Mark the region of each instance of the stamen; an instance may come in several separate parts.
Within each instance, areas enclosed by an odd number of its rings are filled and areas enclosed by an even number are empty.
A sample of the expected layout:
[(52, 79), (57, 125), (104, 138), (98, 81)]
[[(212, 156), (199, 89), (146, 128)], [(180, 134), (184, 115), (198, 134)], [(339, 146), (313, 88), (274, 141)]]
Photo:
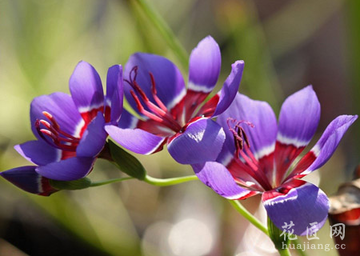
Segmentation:
[(151, 80), (152, 87), (151, 85), (152, 92), (152, 95), (154, 99), (160, 108), (166, 112), (169, 110), (166, 107), (158, 97), (157, 94), (156, 86), (154, 77), (152, 73), (150, 71), (149, 73)]
[[(244, 162), (249, 168), (244, 168), (245, 171), (261, 184), (262, 187), (266, 190), (271, 189), (271, 185), (266, 176), (263, 172), (259, 167), (259, 163), (253, 154), (250, 149), (250, 144), (244, 128), (239, 125), (243, 123), (251, 127), (255, 127), (251, 122), (240, 120), (242, 121), (238, 121), (232, 118), (227, 118), (227, 122), (229, 129), (233, 135), (234, 139), (235, 147), (235, 157), (236, 161), (241, 162), (240, 158), (242, 158)], [(231, 126), (231, 122), (233, 123)]]
[[(152, 95), (154, 99), (158, 106), (149, 100), (145, 93), (136, 81), (137, 73), (137, 67), (135, 66), (131, 71), (129, 76), (129, 80), (124, 80), (135, 90), (130, 92), (135, 101), (135, 102), (140, 113), (141, 113), (153, 120), (160, 123), (165, 126), (176, 132), (180, 132), (181, 128), (180, 124), (171, 116), (166, 107), (156, 95), (157, 92), (155, 86), (155, 81), (152, 73), (149, 73), (151, 80), (151, 89)], [(148, 107), (151, 112), (147, 111), (142, 104), (139, 98), (135, 92), (137, 92), (146, 106)]]
[[(35, 127), (38, 133), (43, 140), (52, 146), (62, 150), (71, 151), (75, 151), (80, 141), (80, 138), (77, 138), (61, 130), (60, 126), (52, 115), (46, 111), (44, 111), (43, 114), (51, 123), (51, 125), (48, 121), (41, 119), (42, 120), (37, 119), (35, 122)], [(40, 128), (42, 124), (46, 129)], [(51, 142), (47, 139), (50, 138)]]

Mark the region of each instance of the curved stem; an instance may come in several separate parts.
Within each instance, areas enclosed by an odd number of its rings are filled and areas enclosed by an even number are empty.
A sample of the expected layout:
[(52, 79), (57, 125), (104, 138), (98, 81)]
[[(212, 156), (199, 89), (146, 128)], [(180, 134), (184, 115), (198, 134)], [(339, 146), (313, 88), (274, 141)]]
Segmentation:
[(268, 236), (269, 234), (267, 228), (256, 218), (237, 200), (229, 200), (230, 204), (232, 204), (235, 209), (245, 218), (256, 227)]
[(121, 178), (116, 178), (108, 180), (96, 182), (92, 182), (90, 186), (91, 187), (101, 186), (103, 185), (119, 182), (126, 181), (124, 180), (136, 179), (133, 177), (125, 177)]
[(197, 180), (198, 180), (197, 176), (195, 175), (186, 176), (182, 177), (172, 178), (161, 179), (152, 177), (148, 175), (146, 175), (144, 181), (149, 184), (157, 186), (169, 186), (178, 184), (190, 181)]

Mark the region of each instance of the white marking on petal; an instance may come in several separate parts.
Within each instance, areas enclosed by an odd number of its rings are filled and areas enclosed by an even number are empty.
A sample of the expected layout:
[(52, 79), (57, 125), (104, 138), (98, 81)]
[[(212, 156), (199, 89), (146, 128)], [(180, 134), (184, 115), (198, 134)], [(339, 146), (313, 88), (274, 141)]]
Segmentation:
[(165, 139), (159, 141), (159, 143), (150, 151), (143, 154), (145, 155), (149, 155), (156, 151), (163, 142), (164, 140)]
[(178, 103), (183, 99), (184, 96), (185, 98), (186, 92), (186, 88), (183, 88), (183, 89), (172, 101), (167, 104), (167, 108), (170, 110)]
[(108, 97), (105, 102), (106, 106), (112, 107), (111, 106), (111, 101)]
[(89, 112), (94, 109), (97, 109), (103, 107), (103, 102), (102, 102), (98, 104), (94, 104), (89, 106), (78, 107), (78, 111), (81, 113), (85, 113)]
[(73, 136), (76, 137), (80, 137), (80, 135), (81, 131), (85, 124), (85, 121), (81, 118), (80, 122), (76, 125)]
[(319, 156), (321, 149), (319, 145), (317, 144), (311, 149), (311, 152), (313, 152), (317, 159), (318, 155)]
[(227, 153), (226, 155), (221, 162), (224, 166), (228, 166), (234, 157), (234, 155), (230, 153)]
[(135, 129), (137, 126), (137, 122), (138, 124), (139, 119), (133, 116), (130, 117), (131, 121), (129, 125), (130, 126), (126, 128), (131, 129)]
[(188, 85), (188, 89), (191, 90), (198, 92), (209, 93), (213, 90), (213, 86), (209, 87), (208, 85), (198, 85), (191, 82), (189, 82)]
[(38, 185), (38, 190), (39, 194), (43, 193), (44, 191), (42, 185), (42, 181), (41, 183), (42, 178), (39, 174), (38, 177), (36, 181)]
[(298, 198), (298, 194), (297, 193), (294, 195), (290, 197), (287, 196), (295, 190), (302, 188), (303, 187), (310, 186), (313, 184), (305, 183), (305, 184), (297, 187), (295, 187), (289, 190), (288, 193), (282, 196), (277, 196), (273, 198), (269, 199), (264, 202), (264, 205), (268, 205), (272, 206), (276, 204), (282, 203), (286, 201), (292, 200), (296, 200)]
[(290, 138), (285, 136), (280, 133), (278, 133), (277, 137), (277, 141), (283, 144), (288, 145), (293, 145), (298, 148), (302, 147), (306, 147), (308, 145), (309, 141), (301, 141), (296, 138)]
[(243, 197), (251, 193), (253, 191), (244, 191), (244, 192), (231, 196), (223, 196), (226, 198), (230, 200), (235, 200)]
[(265, 147), (261, 149), (257, 152), (254, 153), (254, 157), (258, 160), (265, 156), (269, 155), (274, 152), (275, 148), (275, 143), (272, 144), (272, 145)]

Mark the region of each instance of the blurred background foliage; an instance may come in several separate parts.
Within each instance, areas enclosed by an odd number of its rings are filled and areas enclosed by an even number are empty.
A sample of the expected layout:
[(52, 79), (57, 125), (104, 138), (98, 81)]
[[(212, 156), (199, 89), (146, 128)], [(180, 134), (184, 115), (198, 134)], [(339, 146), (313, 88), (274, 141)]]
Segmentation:
[[(197, 181), (166, 188), (154, 187), (139, 181), (131, 181), (74, 192), (63, 191), (46, 198), (25, 193), (5, 181), (0, 179), (0, 255), (179, 255), (276, 255), (269, 241), (245, 222), (228, 203)], [(148, 3), (168, 25), (188, 54), (204, 36), (212, 35), (219, 44), (222, 52), (222, 70), (218, 85), (220, 87), (230, 71), (230, 64), (241, 58), (246, 64), (240, 91), (255, 99), (269, 101), (277, 114), (285, 97), (309, 84), (313, 85), (321, 103), (322, 113), (317, 138), (332, 119), (341, 114), (360, 114), (360, 80), (360, 33), (360, 3), (355, 0), (301, 0), (252, 1), (248, 0), (153, 0)], [(180, 66), (186, 81), (187, 69), (181, 66), (182, 60), (173, 52), (167, 42), (150, 21), (136, 0), (1, 0), (0, 5), (0, 121), (0, 170), (28, 164), (12, 147), (32, 138), (29, 120), (29, 105), (34, 97), (56, 91), (68, 92), (68, 79), (79, 60), (91, 62), (105, 82), (107, 68), (114, 64), (124, 64), (132, 53), (140, 51), (164, 55)], [(356, 123), (345, 136), (333, 158), (318, 172), (309, 178), (314, 182), (320, 182), (320, 187), (329, 195), (335, 192), (339, 184), (352, 178), (352, 172), (359, 160), (360, 141), (359, 124)], [(172, 177), (192, 174), (191, 168), (177, 164), (165, 151), (151, 156), (138, 156), (150, 175), (156, 177)], [(124, 175), (104, 161), (98, 161), (90, 178), (97, 181)], [(259, 197), (244, 201), (244, 205), (261, 216), (258, 206)], [(319, 233), (320, 240), (310, 242), (331, 243), (328, 224)], [(315, 250), (310, 255), (336, 255), (335, 251)]]

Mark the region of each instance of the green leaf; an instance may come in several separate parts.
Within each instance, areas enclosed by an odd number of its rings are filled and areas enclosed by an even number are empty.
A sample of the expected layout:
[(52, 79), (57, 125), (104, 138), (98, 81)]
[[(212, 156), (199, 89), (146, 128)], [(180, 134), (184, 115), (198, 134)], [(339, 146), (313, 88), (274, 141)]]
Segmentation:
[(144, 180), (146, 175), (146, 171), (145, 169), (137, 158), (127, 152), (118, 146), (113, 142), (109, 139), (108, 143), (110, 150), (111, 155), (115, 163), (116, 163), (120, 170), (132, 177), (136, 178), (140, 180)]
[(90, 187), (92, 182), (91, 181), (89, 178), (85, 177), (86, 178), (78, 179), (80, 180), (66, 181), (50, 180), (50, 185), (54, 188), (60, 190), (75, 190), (82, 189)]

